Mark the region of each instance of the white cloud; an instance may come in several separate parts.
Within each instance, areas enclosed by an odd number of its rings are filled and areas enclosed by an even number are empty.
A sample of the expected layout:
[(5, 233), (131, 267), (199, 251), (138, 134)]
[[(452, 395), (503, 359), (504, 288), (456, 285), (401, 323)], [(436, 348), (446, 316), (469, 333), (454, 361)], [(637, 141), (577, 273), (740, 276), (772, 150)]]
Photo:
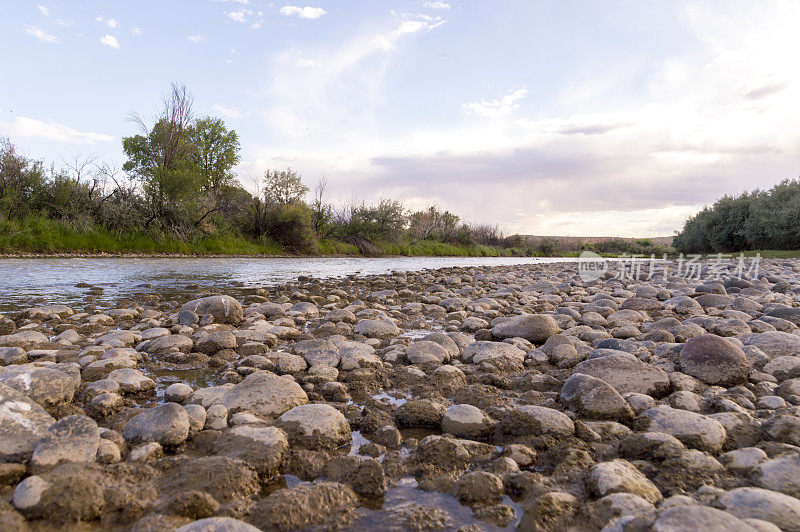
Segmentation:
[(317, 62), (311, 59), (300, 57), (297, 60), (296, 64), (298, 67), (305, 68), (311, 68), (317, 66), (318, 64)]
[(301, 7), (290, 5), (286, 5), (279, 10), (280, 14), (286, 16), (296, 16), (303, 19), (318, 19), (327, 13), (323, 8), (317, 7)]
[[(290, 165), (309, 178), (326, 175), (334, 198), (359, 197), (369, 202), (380, 197), (402, 197), (410, 208), (420, 208), (434, 201), (474, 222), (497, 222), (508, 231), (532, 234), (651, 236), (670, 234), (690, 215), (722, 195), (756, 187), (770, 187), (781, 178), (797, 176), (800, 147), (800, 64), (792, 58), (800, 43), (795, 21), (800, 18), (800, 4), (785, 2), (720, 13), (711, 6), (688, 4), (677, 27), (692, 45), (637, 65), (628, 53), (618, 68), (605, 63), (566, 78), (543, 105), (524, 86), (462, 105), (458, 118), (430, 123), (392, 124), (383, 113), (396, 113), (398, 102), (385, 100), (384, 82), (393, 54), (400, 52), (404, 40), (418, 36), (443, 21), (396, 15), (394, 25), (377, 34), (359, 34), (339, 46), (308, 51), (318, 64), (314, 69), (302, 68), (298, 49), (279, 54), (268, 68), (274, 78), (265, 95), (269, 102), (267, 122), (275, 138), (252, 152), (254, 170)], [(631, 71), (636, 77), (636, 89), (630, 89)]]
[(74, 21), (69, 20), (65, 19), (55, 19), (55, 21), (58, 25), (66, 27), (67, 26), (74, 24)]
[(250, 4), (250, 0), (210, 0), (213, 2), (230, 2), (237, 3), (245, 5)]
[(37, 9), (43, 16), (48, 17), (50, 16), (50, 12), (48, 8), (44, 6), (40, 5), (35, 6)]
[(236, 119), (242, 119), (249, 118), (252, 114), (248, 111), (243, 113), (238, 107), (221, 104), (216, 104), (212, 106), (212, 111), (217, 114), (221, 115), (227, 118)]
[(449, 10), (451, 6), (443, 1), (427, 1), (422, 5), (426, 8), (437, 10)]
[(109, 34), (106, 34), (100, 38), (100, 42), (104, 45), (118, 50), (121, 46), (119, 42), (116, 37)]
[(55, 44), (60, 42), (60, 38), (43, 30), (43, 29), (36, 26), (28, 26), (26, 30), (27, 34), (36, 38), (42, 42), (51, 44)]
[(194, 34), (196, 35), (192, 35), (188, 36), (188, 40), (194, 43), (200, 43), (204, 41), (205, 40), (205, 36), (200, 34)]
[(248, 9), (241, 9), (243, 10), (225, 12), (225, 15), (230, 19), (236, 22), (242, 23), (246, 22), (248, 16), (252, 15), (252, 11)]
[(97, 16), (95, 21), (100, 22), (105, 24), (110, 28), (115, 29), (118, 27), (118, 23), (114, 18), (106, 19), (105, 19), (101, 16)]
[(115, 140), (113, 136), (91, 132), (82, 132), (55, 122), (47, 122), (25, 117), (18, 117), (10, 122), (0, 122), (0, 131), (2, 135), (14, 138), (38, 138), (56, 142), (77, 143), (111, 142)]
[(479, 116), (492, 118), (509, 116), (513, 110), (519, 107), (519, 101), (526, 97), (529, 93), (527, 88), (520, 88), (508, 92), (506, 95), (499, 99), (483, 100), (479, 102), (466, 103), (462, 105), (463, 108)]
[(132, 34), (137, 36), (142, 34), (142, 30), (138, 27), (135, 27), (131, 28), (131, 34)]

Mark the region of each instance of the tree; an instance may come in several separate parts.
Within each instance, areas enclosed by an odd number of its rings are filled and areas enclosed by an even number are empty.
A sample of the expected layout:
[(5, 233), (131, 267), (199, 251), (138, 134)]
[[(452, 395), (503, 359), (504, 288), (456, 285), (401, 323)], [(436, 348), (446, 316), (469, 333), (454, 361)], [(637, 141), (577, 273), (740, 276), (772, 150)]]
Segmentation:
[(184, 85), (172, 84), (170, 92), (163, 100), (161, 108), (152, 127), (148, 127), (142, 118), (135, 114), (131, 116), (131, 120), (138, 124), (142, 134), (123, 138), (123, 150), (128, 159), (123, 166), (124, 170), (132, 175), (140, 181), (151, 212), (145, 223), (145, 227), (157, 219), (174, 217), (182, 201), (195, 196), (200, 186), (200, 180), (191, 156), (194, 150), (191, 134), (193, 98)]
[(264, 175), (264, 194), (265, 200), (269, 203), (280, 205), (300, 204), (302, 199), (309, 190), (307, 186), (302, 183), (301, 176), (290, 168), (282, 171), (272, 170), (267, 170)]
[(333, 208), (326, 202), (327, 188), (327, 182), (324, 177), (316, 184), (314, 198), (311, 204), (311, 214), (312, 226), (318, 237), (326, 237), (330, 235), (331, 229), (331, 223), (333, 219)]
[(240, 147), (238, 137), (235, 131), (227, 129), (222, 119), (211, 117), (204, 117), (195, 121), (190, 130), (189, 138), (192, 150), (190, 157), (192, 161), (196, 166), (201, 178), (201, 186), (204, 191), (209, 192), (231, 185), (234, 180), (233, 167), (240, 162)]

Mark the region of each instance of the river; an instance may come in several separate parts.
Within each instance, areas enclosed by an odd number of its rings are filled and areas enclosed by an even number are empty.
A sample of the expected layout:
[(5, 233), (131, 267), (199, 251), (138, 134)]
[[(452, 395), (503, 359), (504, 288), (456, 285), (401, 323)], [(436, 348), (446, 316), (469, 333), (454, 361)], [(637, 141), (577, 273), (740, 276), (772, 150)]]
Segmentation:
[(57, 304), (74, 305), (84, 301), (88, 291), (92, 291), (100, 305), (146, 290), (166, 293), (191, 284), (210, 289), (230, 288), (235, 286), (261, 287), (293, 281), (302, 275), (318, 278), (331, 278), (388, 273), (392, 271), (416, 271), (457, 266), (482, 266), (542, 263), (576, 259), (525, 257), (391, 257), (371, 258), (356, 257), (352, 258), (46, 258), (0, 259), (0, 310), (15, 310), (40, 304)]

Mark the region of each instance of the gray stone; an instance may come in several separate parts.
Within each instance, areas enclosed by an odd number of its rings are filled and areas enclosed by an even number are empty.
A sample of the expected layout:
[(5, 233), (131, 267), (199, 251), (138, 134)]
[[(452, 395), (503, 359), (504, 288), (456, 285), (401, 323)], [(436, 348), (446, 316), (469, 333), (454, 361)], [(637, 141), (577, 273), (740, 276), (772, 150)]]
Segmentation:
[(620, 394), (633, 393), (640, 393), (660, 398), (670, 392), (670, 381), (666, 372), (660, 368), (654, 367), (639, 360), (631, 354), (620, 352), (614, 352), (605, 356), (589, 359), (579, 363), (574, 367), (574, 372), (586, 374), (603, 380), (616, 389)]
[(680, 353), (680, 362), (683, 372), (697, 378), (707, 384), (728, 387), (745, 382), (749, 373), (747, 357), (739, 347), (726, 339), (712, 334), (703, 334), (689, 339), (685, 344)]
[(242, 411), (247, 411), (253, 414), (266, 419), (274, 419), (294, 407), (308, 403), (308, 397), (301, 387), (293, 380), (265, 371), (258, 371), (248, 376), (241, 382), (224, 392), (219, 399), (218, 402), (227, 408), (230, 414)]
[(287, 433), (289, 440), (293, 444), (314, 449), (333, 449), (351, 441), (352, 437), (350, 427), (344, 415), (338, 410), (326, 404), (308, 404), (295, 407), (285, 413), (278, 418), (276, 425)]
[(259, 532), (259, 529), (245, 522), (229, 517), (212, 517), (201, 519), (178, 528), (173, 532)]
[(578, 373), (574, 373), (563, 385), (560, 395), (560, 399), (571, 407), (575, 412), (592, 419), (603, 419), (625, 421), (633, 418), (633, 411), (623, 397), (610, 385), (604, 381), (595, 377)]
[(740, 519), (751, 518), (764, 520), (772, 523), (787, 532), (800, 532), (800, 500), (782, 493), (765, 489), (750, 487), (743, 487), (726, 492), (715, 501), (715, 505)]
[(586, 477), (587, 489), (598, 497), (603, 497), (613, 493), (630, 493), (641, 497), (651, 503), (655, 503), (662, 499), (662, 494), (650, 480), (634, 466), (625, 460), (616, 459), (612, 461), (599, 463), (590, 468)]
[(567, 438), (573, 436), (575, 429), (573, 421), (562, 412), (549, 408), (538, 406), (523, 405), (515, 407), (508, 412), (502, 421), (503, 431), (508, 434), (528, 436), (545, 436), (555, 438)]
[(452, 434), (460, 438), (473, 439), (480, 439), (488, 436), (493, 432), (494, 426), (493, 420), (481, 410), (474, 406), (466, 404), (452, 405), (448, 408), (442, 418), (441, 427), (443, 432)]
[(713, 418), (689, 411), (675, 409), (665, 406), (658, 406), (644, 412), (638, 420), (642, 426), (643, 430), (666, 433), (673, 436), (689, 447), (710, 452), (715, 452), (721, 449), (726, 437), (726, 430), (720, 423)]
[(62, 418), (51, 425), (42, 439), (36, 447), (31, 458), (31, 466), (39, 468), (50, 467), (67, 462), (91, 463), (95, 461), (100, 440), (100, 432), (96, 422), (87, 416), (81, 415), (73, 415)]
[(253, 466), (262, 477), (271, 477), (279, 473), (287, 457), (289, 449), (289, 442), (284, 431), (276, 427), (257, 427), (249, 425), (241, 425), (227, 429), (214, 443), (214, 453), (234, 459), (241, 459)]
[(176, 403), (165, 403), (153, 407), (133, 417), (126, 423), (122, 433), (125, 440), (132, 443), (155, 442), (168, 447), (179, 445), (185, 441), (189, 435), (190, 425), (188, 414), (182, 406)]
[(193, 312), (199, 316), (208, 315), (212, 315), (215, 323), (228, 323), (236, 325), (242, 321), (243, 317), (243, 310), (241, 305), (235, 298), (225, 295), (217, 295), (202, 298), (190, 301), (183, 305), (180, 310)]
[(32, 400), (14, 389), (0, 383), (0, 436), (0, 461), (7, 462), (21, 462), (30, 458), (39, 441), (47, 434), (47, 430), (55, 421), (44, 409)]
[(653, 532), (685, 532), (692, 531), (715, 532), (757, 532), (754, 528), (731, 514), (711, 507), (697, 505), (674, 506), (662, 512), (651, 528)]
[(524, 314), (519, 316), (514, 316), (507, 320), (497, 324), (492, 329), (492, 334), (495, 338), (502, 339), (517, 337), (523, 338), (529, 341), (537, 343), (545, 342), (551, 336), (557, 334), (559, 330), (558, 325), (552, 316), (544, 314)]
[(786, 456), (780, 456), (763, 462), (754, 468), (752, 475), (753, 479), (758, 486), (766, 489), (783, 493), (796, 498), (800, 498), (800, 453)]

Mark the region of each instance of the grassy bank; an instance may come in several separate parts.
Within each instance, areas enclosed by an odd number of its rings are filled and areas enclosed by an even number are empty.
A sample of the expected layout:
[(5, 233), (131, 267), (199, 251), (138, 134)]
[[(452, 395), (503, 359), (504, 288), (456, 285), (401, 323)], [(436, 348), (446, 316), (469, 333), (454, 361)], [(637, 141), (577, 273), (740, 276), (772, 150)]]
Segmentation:
[[(91, 224), (79, 226), (39, 216), (29, 216), (19, 220), (0, 220), (0, 253), (8, 255), (19, 254), (158, 254), (213, 255), (290, 255), (279, 243), (267, 238), (258, 241), (234, 234), (214, 234), (188, 240), (157, 234), (126, 232), (119, 233)], [(415, 256), (509, 256), (514, 251), (481, 245), (462, 246), (429, 240), (375, 243), (382, 255)], [(355, 245), (331, 239), (318, 241), (316, 254), (334, 256), (359, 255), (359, 250)]]

